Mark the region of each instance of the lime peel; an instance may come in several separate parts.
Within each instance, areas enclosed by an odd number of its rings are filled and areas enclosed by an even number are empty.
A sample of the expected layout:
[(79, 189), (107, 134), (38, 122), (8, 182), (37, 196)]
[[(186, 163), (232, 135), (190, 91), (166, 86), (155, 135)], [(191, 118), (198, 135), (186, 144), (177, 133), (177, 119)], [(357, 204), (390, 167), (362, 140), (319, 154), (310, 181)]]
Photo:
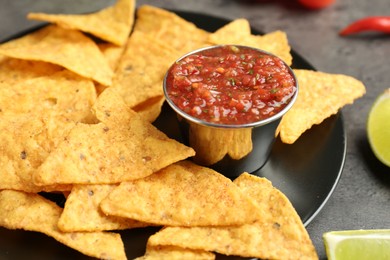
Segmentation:
[(390, 167), (390, 88), (386, 90), (377, 98), (372, 106), (368, 116), (367, 125), (367, 132), (368, 140), (372, 150), (375, 155), (381, 162)]
[(358, 230), (338, 231), (326, 232), (323, 237), (328, 260), (337, 260), (352, 259), (356, 260), (369, 259), (375, 259), (379, 260), (390, 259), (390, 229), (380, 229), (376, 230)]

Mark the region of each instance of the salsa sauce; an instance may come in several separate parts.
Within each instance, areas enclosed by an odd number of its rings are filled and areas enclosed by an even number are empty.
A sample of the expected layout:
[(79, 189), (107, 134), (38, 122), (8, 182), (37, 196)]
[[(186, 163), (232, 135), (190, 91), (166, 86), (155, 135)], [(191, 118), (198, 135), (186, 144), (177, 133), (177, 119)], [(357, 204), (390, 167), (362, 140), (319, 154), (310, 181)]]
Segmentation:
[(238, 125), (256, 122), (271, 117), (286, 107), (296, 91), (296, 82), (289, 67), (279, 58), (270, 54), (249, 47), (230, 45), (223, 45), (202, 50), (184, 57), (172, 65), (167, 74), (165, 85), (167, 95), (178, 108), (187, 114), (201, 120), (217, 124)]

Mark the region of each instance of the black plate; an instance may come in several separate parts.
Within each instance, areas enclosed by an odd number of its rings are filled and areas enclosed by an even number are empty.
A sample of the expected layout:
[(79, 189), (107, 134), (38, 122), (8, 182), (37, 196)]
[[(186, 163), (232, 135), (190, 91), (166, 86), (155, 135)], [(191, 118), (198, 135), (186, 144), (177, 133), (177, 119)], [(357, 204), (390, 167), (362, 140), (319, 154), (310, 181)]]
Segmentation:
[[(267, 178), (288, 197), (296, 209), (305, 226), (317, 215), (331, 195), (337, 184), (340, 177), (344, 163), (346, 150), (346, 137), (344, 129), (342, 114), (338, 114), (329, 118), (319, 125), (315, 126), (300, 137), (297, 142), (292, 145), (283, 144), (278, 138), (266, 164), (256, 174)], [(0, 259), (90, 259), (76, 251), (71, 249), (40, 233), (0, 228)], [(143, 255), (148, 237), (157, 231), (157, 228), (145, 228), (118, 232), (122, 235), (128, 259)], [(228, 20), (196, 13), (176, 11), (182, 17), (193, 22), (199, 27), (212, 32), (231, 21)], [(181, 140), (173, 112), (165, 104), (161, 115), (154, 124), (172, 138)], [(293, 68), (315, 69), (303, 58), (292, 50), (293, 62)], [(262, 33), (252, 28), (254, 34)], [(218, 259), (226, 257), (217, 256)]]

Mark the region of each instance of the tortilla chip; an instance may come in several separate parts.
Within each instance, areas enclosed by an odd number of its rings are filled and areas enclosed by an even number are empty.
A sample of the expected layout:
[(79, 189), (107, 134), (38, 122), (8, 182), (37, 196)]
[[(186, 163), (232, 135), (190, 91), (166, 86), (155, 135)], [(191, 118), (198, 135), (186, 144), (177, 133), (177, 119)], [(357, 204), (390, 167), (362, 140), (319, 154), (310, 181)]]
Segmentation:
[(292, 144), (307, 130), (316, 124), (320, 124), (324, 120), (332, 115), (337, 113), (342, 107), (348, 104), (352, 104), (354, 100), (365, 94), (365, 87), (362, 82), (352, 77), (338, 74), (330, 74), (321, 72), (306, 70), (294, 70), (299, 86), (299, 91), (297, 99), (293, 106), (283, 117), (279, 126), (281, 140), (285, 143)]
[(34, 182), (38, 185), (45, 185), (58, 183), (65, 184), (112, 184), (142, 178), (147, 176), (172, 163), (194, 155), (194, 150), (168, 137), (149, 123), (140, 118), (138, 114), (127, 107), (120, 96), (110, 87), (100, 95), (93, 109), (99, 123), (95, 124), (79, 124), (75, 126), (64, 140), (48, 157), (35, 174)]
[(262, 214), (261, 219), (254, 223), (236, 227), (169, 227), (165, 228), (149, 238), (148, 245), (154, 247), (159, 245), (184, 247), (196, 250), (201, 250), (212, 251), (227, 255), (236, 255), (246, 257), (257, 257), (263, 259), (318, 259), (315, 249), (306, 230), (303, 225), (300, 218), (287, 198), (266, 179), (244, 173), (233, 182), (246, 194), (255, 200)]
[(237, 32), (235, 33), (229, 30), (227, 31), (232, 33), (232, 36), (224, 32), (222, 27), (221, 31), (217, 31), (209, 36), (209, 41), (214, 44), (234, 44), (243, 45), (260, 49), (273, 54), (277, 56), (283, 60), (287, 65), (291, 66), (292, 62), (292, 56), (290, 52), (291, 48), (288, 42), (287, 36), (285, 32), (281, 31), (276, 31), (262, 35), (254, 35), (242, 36), (242, 32)]
[(81, 232), (65, 233), (58, 230), (57, 225), (57, 221), (60, 216), (62, 209), (52, 202), (36, 194), (30, 194), (18, 191), (2, 190), (0, 194), (0, 225), (9, 229), (21, 229), (43, 233), (72, 248), (88, 256), (104, 259), (126, 259), (123, 243), (119, 234), (98, 232)]
[(136, 112), (143, 118), (147, 121), (153, 123), (161, 113), (162, 106), (165, 100), (165, 96), (156, 96), (158, 97), (151, 98), (140, 104), (132, 108)]
[(132, 108), (150, 99), (163, 95), (162, 82), (165, 74), (169, 67), (178, 57), (176, 50), (159, 39), (150, 36), (141, 32), (133, 32), (130, 38), (125, 52), (121, 59), (116, 72), (113, 85), (125, 100), (126, 104)]
[(238, 190), (231, 180), (212, 170), (195, 164), (188, 161), (183, 161), (169, 166), (162, 170), (146, 178), (128, 182), (121, 183), (108, 197), (101, 202), (102, 211), (107, 214), (134, 219), (144, 222), (151, 223), (158, 225), (179, 226), (205, 226), (238, 225), (246, 223), (251, 223), (260, 217), (258, 213), (258, 209), (253, 202)]
[(137, 19), (135, 23), (134, 31), (140, 31), (150, 35), (152, 37), (160, 40), (178, 50), (181, 55), (185, 54), (187, 52), (209, 45), (207, 42), (209, 33), (199, 28), (194, 24), (184, 19), (172, 12), (160, 8), (147, 5), (143, 5), (137, 9)]
[(34, 13), (29, 13), (27, 18), (36, 20), (45, 21), (57, 24), (62, 27), (69, 29), (77, 29), (91, 34), (99, 38), (117, 45), (124, 45), (130, 33), (134, 22), (135, 0), (117, 0), (116, 4), (101, 10), (95, 13), (78, 15), (68, 14), (56, 14)]
[(51, 25), (17, 39), (5, 43), (0, 45), (0, 54), (11, 57), (25, 60), (44, 61), (62, 66), (80, 75), (94, 80), (106, 86), (111, 86), (113, 73), (103, 55), (95, 43), (90, 39), (78, 31), (65, 29), (57, 26)]
[(70, 119), (76, 122), (81, 121), (88, 121), (91, 116), (91, 108), (96, 99), (96, 93), (93, 82), (87, 79), (81, 77), (71, 72), (65, 70), (54, 73), (50, 76), (38, 77), (12, 84), (0, 84), (0, 115), (11, 114), (33, 113), (37, 116), (39, 115), (43, 117), (48, 113), (65, 116)]
[(194, 250), (183, 248), (176, 247), (172, 246), (158, 246), (154, 247), (149, 247), (147, 248), (144, 256), (136, 258), (135, 260), (181, 260), (185, 259), (198, 260), (211, 260), (215, 259), (215, 254), (206, 251), (200, 250)]
[(238, 44), (245, 38), (249, 37), (251, 34), (251, 30), (250, 25), (248, 20), (243, 18), (239, 18), (241, 19), (236, 19), (227, 24), (216, 31), (214, 33), (210, 34), (208, 39), (211, 43)]
[(51, 75), (56, 72), (63, 70), (60, 66), (49, 63), (37, 61), (31, 61), (16, 59), (0, 55), (0, 83), (5, 83), (11, 85), (24, 80), (38, 77)]
[(100, 50), (103, 54), (109, 65), (113, 72), (114, 71), (115, 71), (123, 54), (125, 49), (125, 45), (121, 46), (117, 46), (113, 44), (107, 43), (98, 43), (98, 46)]
[(125, 219), (106, 215), (100, 210), (100, 203), (117, 185), (75, 185), (67, 198), (64, 209), (59, 219), (58, 224), (59, 229), (64, 232), (93, 231), (118, 230), (149, 226), (148, 224), (129, 219)]
[(45, 116), (32, 114), (27, 114), (15, 115), (11, 114), (1, 116), (0, 125), (0, 143), (2, 144), (0, 148), (0, 189), (13, 189), (34, 192), (42, 191), (65, 190), (70, 190), (71, 186), (58, 186), (60, 185), (38, 187), (33, 183), (32, 178), (33, 172), (40, 166), (50, 153), (70, 130), (76, 124), (67, 117), (56, 115), (52, 115), (49, 111)]

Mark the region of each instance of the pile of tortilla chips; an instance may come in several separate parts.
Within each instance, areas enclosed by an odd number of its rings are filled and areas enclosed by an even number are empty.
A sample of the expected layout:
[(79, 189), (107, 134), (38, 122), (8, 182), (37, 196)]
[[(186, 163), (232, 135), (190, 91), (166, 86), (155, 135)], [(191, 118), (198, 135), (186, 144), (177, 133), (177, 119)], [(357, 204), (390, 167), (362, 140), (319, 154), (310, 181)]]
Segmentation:
[[(251, 34), (248, 20), (238, 19), (214, 32), (206, 32), (171, 12), (151, 6), (142, 6), (135, 10), (135, 0), (119, 0), (116, 4), (96, 13), (85, 15), (59, 15), (32, 13), (27, 17), (53, 23), (34, 32), (0, 45), (0, 227), (41, 232), (86, 255), (103, 259), (126, 259), (124, 245), (117, 230), (155, 226), (163, 228), (149, 239), (143, 259), (215, 259), (215, 253), (269, 259), (317, 259), (315, 249), (298, 215), (288, 199), (267, 180), (244, 173), (233, 181), (214, 171), (184, 159), (194, 156), (194, 150), (168, 137), (151, 124), (159, 115), (163, 102), (162, 79), (170, 64), (187, 52), (197, 48), (214, 44), (242, 44), (256, 47), (273, 53), (291, 65), (292, 60), (286, 34), (280, 30), (260, 36)], [(304, 70), (295, 70), (300, 88), (297, 102), (283, 119), (278, 129), (283, 142), (292, 143), (314, 124), (318, 124), (341, 108), (364, 94), (365, 90), (361, 82), (347, 76)], [(66, 201), (63, 208), (45, 197), (47, 193), (63, 194)]]

